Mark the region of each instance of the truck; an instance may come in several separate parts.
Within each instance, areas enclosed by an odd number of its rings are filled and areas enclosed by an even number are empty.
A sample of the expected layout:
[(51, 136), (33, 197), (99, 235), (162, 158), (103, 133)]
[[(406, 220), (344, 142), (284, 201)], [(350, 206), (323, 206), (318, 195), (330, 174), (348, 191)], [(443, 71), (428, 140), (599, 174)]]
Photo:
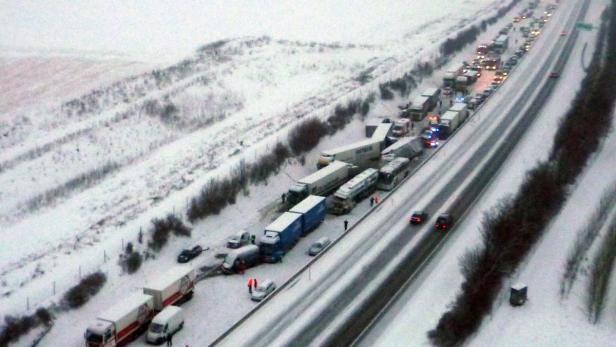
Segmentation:
[(325, 219), (326, 211), (326, 198), (321, 196), (311, 195), (289, 210), (289, 212), (298, 214), (301, 216), (302, 232), (302, 236), (304, 236), (316, 228)]
[(449, 71), (445, 73), (443, 77), (443, 86), (453, 88), (455, 85), (455, 80), (458, 74), (456, 73), (458, 72)]
[(291, 212), (285, 212), (265, 228), (263, 234), (259, 242), (259, 249), (263, 262), (274, 263), (282, 260), (284, 256), (299, 240), (303, 232), (302, 227), (302, 215)]
[(393, 123), (389, 122), (385, 123), (383, 123), (379, 124), (370, 138), (376, 140), (381, 141), (381, 150), (384, 148), (387, 141), (388, 136), (391, 135)]
[(409, 117), (414, 121), (421, 121), (432, 108), (432, 104), (430, 98), (425, 96), (418, 96), (413, 99), (411, 105), (409, 109)]
[(154, 298), (150, 295), (139, 293), (135, 293), (121, 300), (109, 309), (98, 315), (93, 324), (89, 325), (84, 335), (86, 347), (112, 347), (125, 344), (133, 339), (147, 329), (149, 323), (157, 312), (154, 307)]
[(366, 120), (365, 129), (365, 136), (370, 138), (376, 129), (384, 120), (379, 118), (370, 118)]
[(333, 192), (340, 186), (347, 181), (350, 175), (350, 169), (351, 165), (341, 161), (336, 160), (330, 164), (311, 174), (295, 182), (289, 189), (287, 193), (286, 200), (288, 204), (293, 205), (300, 202), (311, 194), (325, 196)]
[(475, 70), (469, 70), (463, 75), (467, 77), (467, 84), (472, 84), (476, 82), (479, 76), (479, 72)]
[(488, 55), (484, 61), (482, 62), (484, 69), (489, 70), (496, 70), (500, 67), (501, 61), (500, 57), (497, 55)]
[(461, 122), (460, 117), (460, 113), (452, 111), (448, 111), (443, 114), (441, 118), (439, 138), (440, 140), (447, 139), (457, 128)]
[(416, 136), (412, 137), (401, 137), (397, 142), (396, 142), (385, 149), (381, 152), (382, 160), (384, 163), (392, 161), (396, 157), (401, 157), (409, 159), (412, 159), (422, 154), (423, 150), (423, 146), (421, 138)]
[(425, 89), (422, 93), (421, 96), (425, 96), (429, 98), (430, 104), (430, 109), (437, 105), (438, 102), (441, 94), (441, 92), (440, 88), (427, 88), (429, 89)]
[(493, 44), (493, 48), (496, 53), (501, 54), (505, 52), (508, 47), (508, 36), (506, 35), (500, 35), (494, 40)]
[(455, 90), (461, 92), (466, 92), (467, 90), (467, 86), (469, 85), (468, 81), (468, 77), (465, 75), (461, 75), (456, 77), (455, 86)]
[(402, 118), (395, 121), (394, 120), (392, 131), (392, 135), (395, 137), (400, 137), (404, 136), (408, 134), (411, 128), (411, 122), (408, 120), (410, 119)]
[(377, 161), (380, 157), (380, 153), (384, 145), (384, 141), (379, 139), (372, 138), (346, 145), (329, 150), (322, 151), (317, 163), (317, 168), (320, 169), (328, 165), (337, 160), (345, 162), (352, 165), (361, 167), (369, 164), (373, 161)]
[(488, 53), (488, 45), (486, 44), (481, 44), (477, 46), (476, 51), (476, 57), (479, 59), (484, 59), (485, 57)]
[(191, 266), (181, 265), (173, 267), (159, 275), (147, 284), (143, 289), (144, 294), (152, 296), (154, 305), (154, 309), (158, 312), (168, 305), (178, 304), (191, 299), (193, 295), (196, 277), (196, 272)]
[(334, 194), (328, 209), (332, 214), (339, 215), (349, 213), (354, 207), (358, 201), (375, 191), (378, 179), (378, 171), (372, 168), (368, 168), (340, 187)]
[(456, 102), (450, 107), (448, 111), (456, 112), (460, 113), (460, 122), (464, 122), (467, 118), (469, 114), (468, 106), (467, 103), (460, 102)]

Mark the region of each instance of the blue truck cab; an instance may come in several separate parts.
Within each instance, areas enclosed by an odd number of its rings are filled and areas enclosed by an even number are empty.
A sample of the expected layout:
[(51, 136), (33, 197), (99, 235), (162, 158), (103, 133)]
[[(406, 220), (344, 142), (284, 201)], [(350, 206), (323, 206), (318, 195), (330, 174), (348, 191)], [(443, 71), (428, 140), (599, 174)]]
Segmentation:
[(280, 261), (287, 251), (292, 248), (302, 235), (302, 215), (290, 212), (285, 212), (273, 222), (265, 228), (264, 233), (259, 242), (259, 248), (264, 262), (273, 263)]
[(324, 220), (326, 213), (326, 198), (324, 197), (314, 195), (310, 195), (299, 203), (290, 209), (289, 212), (296, 213), (301, 215), (302, 229), (302, 236), (304, 236), (313, 230), (317, 228), (320, 223)]

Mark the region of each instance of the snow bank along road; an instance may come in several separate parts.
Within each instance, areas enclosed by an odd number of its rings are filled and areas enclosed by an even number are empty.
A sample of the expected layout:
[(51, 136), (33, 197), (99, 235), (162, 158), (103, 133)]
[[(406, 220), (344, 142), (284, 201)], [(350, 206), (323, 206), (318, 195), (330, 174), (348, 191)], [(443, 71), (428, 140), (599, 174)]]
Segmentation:
[[(555, 84), (554, 80), (545, 80), (551, 71), (561, 69), (576, 40), (577, 34), (571, 30), (577, 18), (587, 8), (587, 2), (563, 4), (551, 26), (544, 31), (543, 40), (553, 40), (545, 45), (546, 49), (528, 56), (508, 83), (501, 88), (492, 102), (471, 118), (469, 123), (402, 186), (387, 198), (380, 206), (334, 246), (336, 251), (327, 251), (290, 280), (273, 296), (214, 343), (221, 345), (347, 345), (357, 337), (407, 280), (414, 275), (447, 238), (448, 234), (434, 233), (429, 222), (424, 228), (409, 228), (407, 220), (409, 211), (416, 208), (426, 210), (432, 217), (447, 211), (460, 218), (473, 203), (499, 168), (530, 124)], [(559, 32), (565, 28), (573, 33), (568, 37), (559, 37)]]

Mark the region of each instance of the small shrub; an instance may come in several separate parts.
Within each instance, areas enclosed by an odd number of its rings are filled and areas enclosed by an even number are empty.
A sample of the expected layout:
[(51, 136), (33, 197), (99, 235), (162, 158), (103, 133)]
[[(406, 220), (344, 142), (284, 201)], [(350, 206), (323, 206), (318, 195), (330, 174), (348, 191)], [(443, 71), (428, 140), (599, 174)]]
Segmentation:
[(90, 300), (90, 298), (98, 293), (106, 281), (106, 277), (104, 273), (100, 272), (96, 272), (85, 277), (76, 285), (66, 292), (63, 298), (63, 306), (73, 309), (80, 307)]
[(132, 274), (138, 271), (138, 270), (142, 264), (143, 260), (143, 256), (138, 252), (133, 252), (129, 254), (125, 257), (123, 269), (129, 274)]
[(390, 100), (394, 98), (394, 95), (387, 85), (383, 84), (382, 84), (380, 85), (379, 86), (380, 96), (382, 100)]

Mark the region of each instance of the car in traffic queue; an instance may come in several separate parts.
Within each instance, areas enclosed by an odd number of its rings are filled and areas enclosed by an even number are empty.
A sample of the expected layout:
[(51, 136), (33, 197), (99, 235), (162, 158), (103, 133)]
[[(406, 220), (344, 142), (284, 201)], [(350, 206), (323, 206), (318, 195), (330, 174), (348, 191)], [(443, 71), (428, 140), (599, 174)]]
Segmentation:
[(444, 213), (440, 215), (439, 216), (435, 223), (435, 229), (441, 231), (446, 231), (450, 229), (452, 227), (453, 223), (453, 217), (448, 213)]
[(428, 214), (424, 211), (422, 211), (418, 210), (413, 212), (409, 220), (409, 223), (413, 225), (418, 225), (423, 223), (428, 218)]
[(276, 288), (276, 287), (275, 283), (271, 280), (268, 279), (261, 282), (259, 282), (257, 288), (254, 289), (251, 295), (251, 300), (256, 301), (261, 301), (264, 299), (273, 292)]

